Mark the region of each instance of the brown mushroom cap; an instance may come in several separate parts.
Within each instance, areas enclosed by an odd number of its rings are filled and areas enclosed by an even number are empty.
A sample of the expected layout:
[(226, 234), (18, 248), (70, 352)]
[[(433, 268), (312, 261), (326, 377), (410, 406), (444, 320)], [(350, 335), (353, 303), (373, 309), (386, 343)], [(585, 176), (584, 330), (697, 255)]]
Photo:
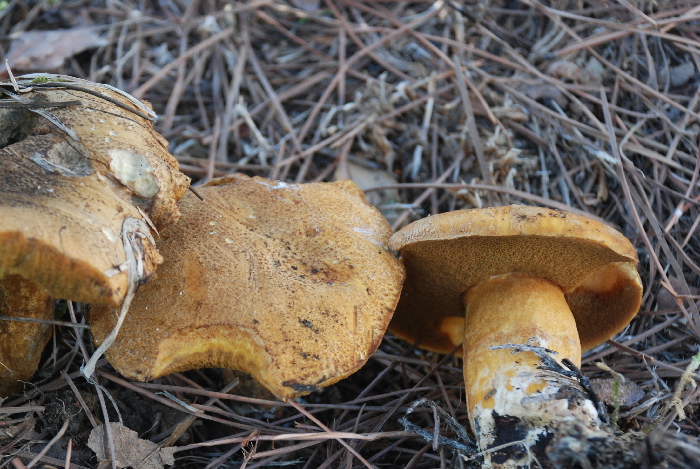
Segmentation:
[[(54, 297), (90, 302), (120, 305), (127, 290), (127, 274), (117, 269), (126, 259), (121, 237), (122, 225), (127, 216), (143, 220), (142, 210), (158, 229), (178, 220), (177, 200), (183, 196), (188, 186), (188, 178), (178, 171), (177, 161), (167, 152), (167, 142), (153, 130), (146, 105), (112, 88), (78, 79), (48, 75), (46, 83), (19, 78), (20, 85), (31, 86), (35, 90), (21, 94), (22, 102), (14, 102), (15, 107), (0, 109), (0, 235), (0, 277), (16, 274), (40, 284)], [(142, 238), (144, 277), (151, 275), (161, 260), (153, 244)], [(63, 129), (50, 122), (46, 116), (63, 125)], [(39, 115), (29, 109), (40, 109), (45, 115)]]
[(391, 237), (389, 244), (391, 250), (399, 250), (407, 270), (407, 278), (390, 329), (398, 336), (433, 351), (448, 353), (461, 343), (461, 334), (446, 334), (439, 326), (448, 317), (455, 323), (463, 323), (464, 311), (463, 295), (468, 288), (493, 276), (514, 272), (539, 276), (555, 283), (562, 288), (575, 318), (583, 349), (588, 349), (610, 338), (629, 323), (640, 307), (642, 287), (635, 265), (638, 261), (635, 249), (623, 235), (604, 224), (585, 217), (561, 211), (544, 208), (512, 205), (503, 207), (449, 212), (425, 218), (409, 224)]
[[(37, 369), (43, 350), (51, 337), (52, 326), (47, 324), (32, 322), (22, 322), (6, 320), (0, 320), (0, 398), (22, 389), (23, 381), (28, 381)], [(0, 279), (0, 316), (42, 319), (53, 319), (54, 311), (54, 302), (36, 283), (28, 281), (17, 275), (12, 275)]]
[[(158, 247), (165, 260), (154, 279), (139, 289), (115, 343), (105, 352), (109, 361), (124, 376), (147, 381), (169, 373), (203, 367), (234, 368), (248, 372), (280, 398), (289, 399), (333, 383), (359, 369), (379, 345), (398, 299), (404, 271), (399, 260), (386, 248), (391, 229), (378, 211), (367, 204), (362, 193), (351, 181), (296, 185), (255, 177), (236, 175), (212, 181), (198, 189), (205, 202), (189, 194), (182, 199), (180, 222), (162, 232)], [(93, 308), (89, 317), (96, 342), (101, 342), (115, 324), (116, 314), (105, 308)]]

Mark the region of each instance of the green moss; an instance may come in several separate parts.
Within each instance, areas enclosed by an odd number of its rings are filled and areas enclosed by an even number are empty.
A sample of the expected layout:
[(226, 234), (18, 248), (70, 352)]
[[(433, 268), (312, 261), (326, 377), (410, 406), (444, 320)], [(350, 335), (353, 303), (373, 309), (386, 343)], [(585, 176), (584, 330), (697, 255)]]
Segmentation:
[(611, 425), (613, 433), (617, 432), (618, 428), (620, 409), (620, 384), (619, 379), (615, 378), (612, 383), (613, 393), (613, 411), (611, 419)]

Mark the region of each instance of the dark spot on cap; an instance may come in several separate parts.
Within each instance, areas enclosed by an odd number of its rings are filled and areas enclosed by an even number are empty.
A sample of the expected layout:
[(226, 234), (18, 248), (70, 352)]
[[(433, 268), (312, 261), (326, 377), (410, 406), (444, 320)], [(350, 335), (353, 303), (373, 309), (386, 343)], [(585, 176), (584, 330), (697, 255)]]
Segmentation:
[(310, 385), (300, 384), (290, 380), (282, 382), (283, 386), (292, 388), (294, 391), (301, 392), (313, 392), (318, 390), (318, 387), (314, 385)]
[(306, 319), (300, 319), (299, 321), (301, 325), (305, 327), (311, 328), (313, 327), (313, 323), (310, 321)]

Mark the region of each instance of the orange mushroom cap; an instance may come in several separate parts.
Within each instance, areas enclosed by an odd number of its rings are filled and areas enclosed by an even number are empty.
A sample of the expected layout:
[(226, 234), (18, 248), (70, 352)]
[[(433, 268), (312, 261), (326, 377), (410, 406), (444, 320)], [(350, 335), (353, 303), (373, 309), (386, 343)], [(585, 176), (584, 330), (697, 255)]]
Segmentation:
[[(123, 221), (130, 217), (140, 220), (146, 215), (158, 229), (175, 222), (179, 216), (177, 202), (187, 190), (189, 179), (178, 170), (177, 161), (167, 152), (167, 142), (153, 130), (147, 105), (109, 86), (64, 76), (42, 75), (43, 80), (35, 81), (33, 76), (16, 80), (25, 88), (20, 100), (14, 100), (12, 107), (0, 108), (0, 229), (0, 277), (16, 274), (39, 284), (53, 297), (80, 301), (120, 305), (127, 291), (127, 273), (119, 269), (126, 259), (121, 237)], [(152, 275), (161, 259), (153, 244), (140, 237), (142, 253), (142, 280)]]
[[(400, 261), (386, 248), (391, 229), (378, 211), (367, 204), (361, 191), (350, 181), (299, 185), (237, 175), (212, 181), (198, 188), (205, 202), (188, 194), (181, 202), (181, 222), (163, 231), (158, 247), (165, 259), (155, 278), (137, 291), (116, 342), (106, 352), (107, 359), (122, 375), (140, 380), (150, 380), (169, 373), (204, 367), (234, 368), (248, 372), (281, 399), (290, 399), (336, 382), (360, 368), (379, 345), (396, 304), (404, 274)], [(116, 316), (107, 308), (93, 308), (89, 318), (96, 342), (101, 342), (115, 324)]]
[(408, 275), (390, 329), (398, 336), (435, 352), (448, 353), (461, 343), (464, 318), (464, 293), (472, 286), (494, 276), (510, 273), (521, 273), (542, 277), (560, 286), (574, 315), (583, 350), (588, 349), (610, 338), (629, 323), (640, 307), (642, 290), (641, 281), (635, 267), (638, 261), (634, 247), (621, 233), (595, 220), (567, 212), (537, 207), (512, 205), (492, 208), (454, 211), (428, 217), (407, 225), (392, 236), (389, 243), (390, 249), (400, 251)]

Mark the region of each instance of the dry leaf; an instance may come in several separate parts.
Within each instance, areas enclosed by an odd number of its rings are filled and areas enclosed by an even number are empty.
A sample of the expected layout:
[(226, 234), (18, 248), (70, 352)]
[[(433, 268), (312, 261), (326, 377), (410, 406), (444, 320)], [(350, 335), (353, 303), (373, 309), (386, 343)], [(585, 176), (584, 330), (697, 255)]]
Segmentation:
[(86, 50), (106, 45), (107, 41), (99, 36), (93, 28), (74, 28), (74, 29), (43, 31), (26, 31), (13, 36), (11, 46), (6, 58), (11, 69), (15, 71), (41, 71), (54, 70), (60, 67), (66, 59)]
[[(139, 439), (138, 433), (119, 423), (110, 422), (111, 431), (113, 440), (117, 468), (131, 467), (135, 469), (163, 469), (164, 465), (174, 465), (174, 458), (173, 454), (176, 448), (172, 447), (161, 448), (156, 444), (148, 440)], [(88, 441), (88, 447), (94, 451), (100, 461), (100, 466), (105, 466), (109, 462), (110, 452), (103, 424), (91, 431)]]
[[(381, 186), (398, 184), (396, 177), (390, 172), (379, 169), (371, 169), (348, 160), (345, 171), (341, 171), (340, 165), (334, 176), (334, 180), (338, 180), (348, 178), (354, 182), (360, 189), (365, 190)], [(398, 189), (394, 188), (389, 188), (378, 191), (372, 191), (366, 194), (366, 198), (369, 203), (379, 208), (383, 205), (395, 203), (400, 200)]]
[[(679, 310), (678, 298), (668, 290), (665, 288), (660, 288), (657, 297), (658, 310)], [(683, 292), (683, 285), (682, 280), (675, 276), (669, 274), (668, 278), (672, 289), (677, 293)], [(697, 295), (700, 289), (690, 286), (690, 295)]]
[(552, 63), (547, 70), (547, 74), (555, 78), (560, 79), (569, 80), (576, 83), (593, 86), (601, 84), (603, 80), (604, 68), (595, 58), (591, 58), (583, 68), (572, 61), (564, 60), (559, 60)]
[(683, 86), (691, 80), (696, 73), (695, 66), (693, 61), (688, 61), (669, 68), (671, 73), (666, 66), (657, 72), (659, 78), (659, 82), (661, 86), (669, 79), (671, 87), (676, 87)]
[[(590, 386), (600, 399), (609, 406), (614, 407), (616, 399), (618, 404), (622, 409), (630, 408), (645, 396), (644, 390), (631, 381), (619, 382), (615, 385), (615, 379), (605, 378), (607, 379), (590, 379)], [(617, 385), (617, 391), (614, 390)]]

